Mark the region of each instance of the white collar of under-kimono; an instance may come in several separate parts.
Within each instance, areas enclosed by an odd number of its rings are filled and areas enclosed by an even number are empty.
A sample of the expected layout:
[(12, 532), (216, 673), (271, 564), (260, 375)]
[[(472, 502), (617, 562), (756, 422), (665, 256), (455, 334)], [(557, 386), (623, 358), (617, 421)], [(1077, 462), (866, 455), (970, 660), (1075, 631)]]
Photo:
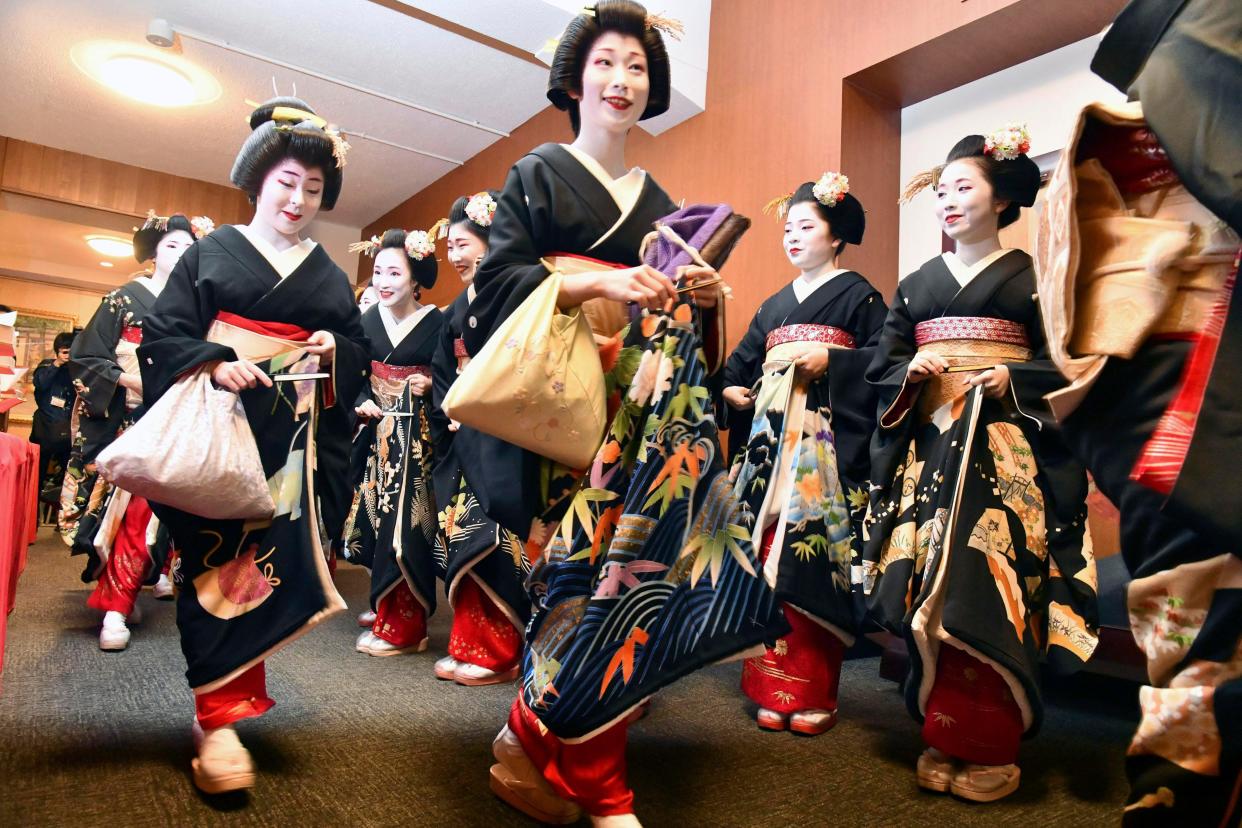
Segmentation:
[(803, 302), (822, 286), (840, 274), (847, 272), (847, 269), (837, 268), (821, 274), (811, 279), (807, 279), (804, 273), (792, 281), (792, 288), (799, 303)]
[(1006, 248), (1001, 248), (969, 266), (962, 262), (955, 252), (942, 252), (942, 259), (952, 275), (962, 288), (964, 287), (989, 266), (1010, 251)]
[(155, 280), (153, 276), (145, 274), (135, 277), (135, 280), (142, 284), (154, 297), (158, 298), (162, 289), (155, 286), (156, 284)]
[(282, 251), (278, 250), (269, 242), (260, 236), (246, 225), (233, 225), (269, 263), (277, 273), (282, 280), (296, 270), (313, 251), (316, 246), (316, 242), (309, 238), (303, 239), (297, 244)]
[(421, 306), (407, 317), (398, 322), (392, 312), (387, 306), (379, 305), (379, 314), (387, 335), (393, 347), (398, 346), (404, 339), (436, 305), (430, 303)]
[(561, 145), (595, 177), (608, 192), (621, 212), (620, 217), (606, 233), (592, 245), (591, 250), (601, 244), (615, 232), (627, 218), (636, 205), (646, 178), (646, 173), (641, 167), (635, 167), (619, 178), (612, 178), (596, 159), (579, 149), (567, 144)]

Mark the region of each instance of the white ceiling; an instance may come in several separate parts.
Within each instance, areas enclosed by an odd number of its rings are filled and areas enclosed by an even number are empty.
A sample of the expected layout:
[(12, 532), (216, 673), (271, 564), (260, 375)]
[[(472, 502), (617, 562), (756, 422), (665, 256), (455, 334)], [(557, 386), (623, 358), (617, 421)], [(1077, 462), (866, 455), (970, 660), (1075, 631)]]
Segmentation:
[[(260, 101), (272, 96), (274, 78), (281, 95), (296, 91), (323, 116), (347, 130), (464, 162), (545, 107), (546, 70), (536, 64), (368, 0), (101, 0), (5, 0), (0, 5), (0, 29), (5, 35), (0, 55), (0, 134), (106, 159), (227, 185), (232, 161), (247, 132), (248, 99)], [(223, 89), (215, 102), (178, 109), (156, 108), (124, 98), (83, 75), (69, 59), (71, 46), (88, 38), (120, 40), (143, 45), (148, 22), (159, 16), (181, 31), (181, 55), (213, 74)], [(335, 210), (323, 218), (350, 227), (364, 226), (454, 168), (454, 164), (352, 135), (345, 187)], [(397, 0), (527, 52), (537, 51), (549, 37), (556, 37), (582, 0)], [(710, 0), (671, 0), (651, 7), (688, 23), (686, 40), (670, 44), (678, 93), (673, 112), (651, 125), (656, 132), (703, 109)], [(489, 131), (431, 114), (208, 43), (199, 36), (285, 64), (289, 64), (484, 125)]]
[[(543, 108), (546, 74), (540, 67), (365, 0), (127, 0), (107, 3), (94, 0), (11, 0), (0, 5), (0, 30), (5, 31), (5, 48), (0, 51), (0, 77), (4, 78), (0, 134), (119, 162), (223, 184), (245, 135), (246, 101), (271, 98), (273, 75), (283, 95), (294, 89), (323, 116), (347, 129), (465, 161), (494, 141), (498, 136), (182, 36), (182, 55), (215, 75), (224, 92), (214, 103), (177, 109), (153, 107), (124, 98), (83, 75), (69, 60), (70, 47), (81, 40), (100, 38), (142, 42), (150, 19), (163, 16), (172, 24), (253, 52), (476, 121), (507, 133)], [(454, 168), (452, 164), (354, 137), (343, 194), (330, 220), (359, 228)]]

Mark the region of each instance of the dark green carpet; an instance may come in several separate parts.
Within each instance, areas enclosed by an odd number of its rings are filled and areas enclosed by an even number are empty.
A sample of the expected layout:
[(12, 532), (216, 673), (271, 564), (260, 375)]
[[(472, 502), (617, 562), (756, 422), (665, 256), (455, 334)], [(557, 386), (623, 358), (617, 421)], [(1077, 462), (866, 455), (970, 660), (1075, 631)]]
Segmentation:
[[(0, 826), (112, 825), (139, 826), (193, 825), (512, 826), (534, 825), (490, 796), (487, 784), (491, 740), (513, 700), (512, 687), (462, 688), (435, 680), (430, 669), (448, 637), (445, 614), (433, 619), (431, 652), (380, 660), (353, 653), (354, 615), (365, 601), (366, 573), (345, 565), (337, 577), (352, 612), (329, 622), (272, 659), (267, 670), (276, 709), (238, 727), (261, 772), (250, 794), (216, 801), (197, 794), (189, 778), (191, 704), (170, 604), (140, 598), (146, 617), (123, 654), (102, 653), (97, 647), (97, 614), (84, 606), (87, 590), (76, 578), (81, 565), (45, 533), (33, 549), (10, 623), (0, 703)], [(877, 677), (878, 658), (848, 662), (841, 687), (842, 721), (830, 734), (811, 739), (759, 732), (737, 687), (740, 668), (734, 664), (703, 671), (660, 695), (649, 717), (631, 731), (629, 758), (640, 818), (649, 826), (948, 826), (952, 825), (1075, 826), (1116, 824), (1125, 790), (1121, 758), (1133, 724), (1134, 686), (1088, 677), (1053, 686), (1045, 731), (1023, 748), (1023, 787), (1005, 802), (981, 807), (918, 792), (911, 769), (922, 745), (894, 684)]]

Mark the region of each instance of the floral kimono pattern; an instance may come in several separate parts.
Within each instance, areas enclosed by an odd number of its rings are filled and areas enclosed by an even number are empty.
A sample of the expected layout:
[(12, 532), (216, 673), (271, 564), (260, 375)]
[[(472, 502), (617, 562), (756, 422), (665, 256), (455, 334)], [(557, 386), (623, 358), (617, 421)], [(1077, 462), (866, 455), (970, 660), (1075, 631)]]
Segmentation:
[(725, 470), (691, 306), (683, 303), (671, 314), (646, 314), (622, 333), (624, 345), (610, 371), (608, 386), (626, 391), (605, 441), (529, 583), (537, 610), (529, 628), (520, 686), (524, 701), (550, 731), (567, 741), (585, 738), (615, 722), (658, 689), (700, 667), (772, 639), (786, 628), (774, 595), (759, 574), (759, 563)]

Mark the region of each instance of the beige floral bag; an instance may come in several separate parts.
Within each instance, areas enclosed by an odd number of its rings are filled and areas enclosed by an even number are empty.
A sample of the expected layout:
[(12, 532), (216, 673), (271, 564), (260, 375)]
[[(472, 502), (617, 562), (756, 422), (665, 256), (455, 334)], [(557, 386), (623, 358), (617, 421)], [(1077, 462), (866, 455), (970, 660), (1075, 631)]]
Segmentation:
[(210, 519), (269, 519), (276, 510), (255, 441), (238, 394), (213, 387), (209, 371), (205, 368), (180, 378), (138, 421), (98, 455), (97, 464), (101, 475), (119, 487), (148, 500)]
[(556, 304), (563, 275), (559, 270), (552, 272), (496, 330), (455, 381), (445, 398), (442, 407), (449, 418), (576, 469), (589, 466), (603, 439), (606, 415), (604, 375), (592, 331), (581, 307), (570, 314), (561, 313)]

